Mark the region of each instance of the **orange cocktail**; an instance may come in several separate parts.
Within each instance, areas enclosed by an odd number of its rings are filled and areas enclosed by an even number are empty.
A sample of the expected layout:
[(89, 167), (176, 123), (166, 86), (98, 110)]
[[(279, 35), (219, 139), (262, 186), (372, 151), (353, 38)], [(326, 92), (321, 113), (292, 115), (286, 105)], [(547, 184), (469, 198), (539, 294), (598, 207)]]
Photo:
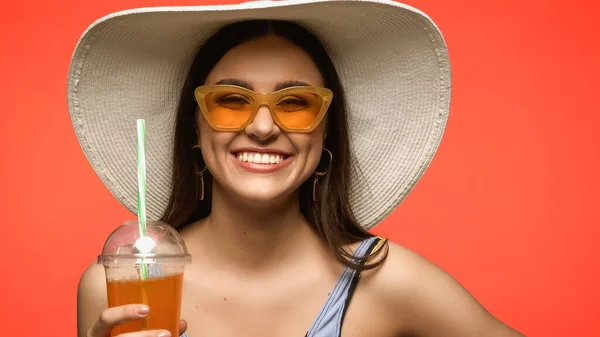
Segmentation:
[(106, 241), (102, 253), (99, 257), (99, 263), (103, 264), (105, 270), (108, 302), (109, 308), (129, 304), (145, 304), (151, 309), (148, 316), (139, 320), (122, 324), (114, 327), (111, 336), (115, 336), (124, 333), (148, 330), (169, 330), (173, 337), (179, 336), (179, 329), (184, 269), (185, 265), (191, 261), (184, 242), (177, 231), (166, 223), (150, 221), (146, 224), (146, 233), (140, 235), (137, 222), (127, 222), (115, 230)]
[(113, 329), (111, 336), (115, 336), (123, 333), (140, 331), (145, 330), (155, 330), (162, 329), (170, 331), (172, 336), (180, 336), (179, 329), (180, 313), (183, 279), (183, 274), (171, 275), (173, 276), (154, 278), (146, 280), (126, 281), (107, 281), (108, 301), (109, 307), (119, 306), (127, 304), (146, 304), (150, 309), (150, 313), (145, 319), (126, 323), (118, 326)]

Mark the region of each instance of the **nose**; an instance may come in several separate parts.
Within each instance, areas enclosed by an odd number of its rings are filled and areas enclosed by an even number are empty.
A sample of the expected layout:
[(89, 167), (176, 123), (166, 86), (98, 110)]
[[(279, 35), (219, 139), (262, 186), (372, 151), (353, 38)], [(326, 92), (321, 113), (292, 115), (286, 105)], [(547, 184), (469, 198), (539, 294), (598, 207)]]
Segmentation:
[(258, 110), (256, 115), (253, 121), (247, 126), (245, 130), (248, 135), (260, 141), (265, 141), (270, 139), (274, 137), (280, 133), (280, 129), (275, 122), (272, 117), (268, 106), (261, 106)]

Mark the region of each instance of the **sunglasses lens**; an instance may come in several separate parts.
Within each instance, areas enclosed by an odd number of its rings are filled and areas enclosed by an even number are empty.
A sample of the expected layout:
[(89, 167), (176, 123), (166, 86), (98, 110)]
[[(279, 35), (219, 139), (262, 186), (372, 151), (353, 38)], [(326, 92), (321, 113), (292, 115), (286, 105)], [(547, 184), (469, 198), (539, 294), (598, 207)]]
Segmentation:
[(205, 97), (205, 101), (209, 118), (212, 124), (220, 128), (229, 129), (233, 129), (238, 128), (248, 121), (252, 114), (253, 103), (253, 99), (250, 95), (236, 92), (234, 91), (221, 90), (208, 93)]
[[(233, 130), (238, 130), (246, 124), (254, 114), (257, 107), (254, 95), (250, 92), (246, 92), (239, 90), (228, 88), (211, 91), (207, 93), (203, 98), (206, 107), (205, 116), (216, 129)], [(311, 129), (314, 125), (322, 109), (324, 101), (320, 95), (310, 91), (301, 89), (299, 90), (289, 90), (276, 95), (270, 105), (272, 111), (279, 123), (289, 131), (302, 131)]]
[(277, 98), (274, 103), (275, 107), (275, 113), (280, 122), (289, 129), (294, 130), (303, 130), (312, 127), (320, 112), (323, 105), (323, 100), (321, 96), (311, 92), (300, 92), (290, 92)]

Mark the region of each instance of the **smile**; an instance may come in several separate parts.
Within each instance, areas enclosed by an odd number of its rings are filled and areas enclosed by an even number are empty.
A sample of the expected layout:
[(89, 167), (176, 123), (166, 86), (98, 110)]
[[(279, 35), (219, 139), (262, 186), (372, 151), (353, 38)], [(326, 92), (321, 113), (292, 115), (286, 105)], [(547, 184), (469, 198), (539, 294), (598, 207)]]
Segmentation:
[(277, 171), (287, 166), (292, 160), (294, 156), (277, 153), (270, 153), (264, 152), (260, 153), (256, 152), (236, 152), (231, 154), (235, 162), (242, 168), (247, 171), (255, 173), (269, 173)]
[(281, 154), (273, 153), (263, 153), (243, 152), (239, 152), (241, 153), (234, 154), (240, 162), (254, 163), (259, 164), (278, 164), (284, 161), (287, 156)]

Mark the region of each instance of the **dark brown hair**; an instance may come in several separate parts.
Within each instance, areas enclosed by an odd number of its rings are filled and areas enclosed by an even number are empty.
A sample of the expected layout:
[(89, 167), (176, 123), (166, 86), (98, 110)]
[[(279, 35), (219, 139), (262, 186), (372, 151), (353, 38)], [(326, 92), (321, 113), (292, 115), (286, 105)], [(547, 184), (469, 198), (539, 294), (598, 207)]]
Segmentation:
[[(327, 135), (324, 145), (334, 155), (328, 174), (319, 179), (318, 193), (321, 199), (315, 203), (312, 198), (313, 177), (302, 185), (299, 192), (300, 210), (306, 219), (315, 229), (332, 250), (338, 260), (347, 266), (360, 269), (369, 269), (378, 266), (385, 258), (385, 253), (373, 263), (365, 264), (360, 261), (351, 261), (351, 255), (343, 249), (347, 244), (354, 243), (372, 236), (357, 223), (349, 204), (350, 152), (343, 90), (333, 64), (325, 49), (317, 38), (301, 26), (289, 22), (264, 20), (256, 20), (233, 23), (219, 30), (202, 45), (192, 64), (182, 90), (176, 120), (174, 145), (173, 178), (173, 190), (163, 220), (176, 228), (180, 228), (209, 215), (211, 211), (211, 199), (212, 177), (207, 169), (204, 175), (204, 201), (198, 200), (198, 179), (194, 171), (205, 167), (200, 152), (191, 148), (197, 143), (196, 126), (196, 114), (197, 104), (194, 98), (194, 89), (204, 83), (209, 73), (223, 56), (230, 50), (243, 42), (273, 34), (285, 38), (303, 49), (311, 57), (323, 78), (326, 86), (335, 94), (330, 106), (327, 119)], [(318, 172), (326, 168), (329, 160), (328, 156), (323, 156)], [(380, 249), (375, 254), (385, 250)]]

